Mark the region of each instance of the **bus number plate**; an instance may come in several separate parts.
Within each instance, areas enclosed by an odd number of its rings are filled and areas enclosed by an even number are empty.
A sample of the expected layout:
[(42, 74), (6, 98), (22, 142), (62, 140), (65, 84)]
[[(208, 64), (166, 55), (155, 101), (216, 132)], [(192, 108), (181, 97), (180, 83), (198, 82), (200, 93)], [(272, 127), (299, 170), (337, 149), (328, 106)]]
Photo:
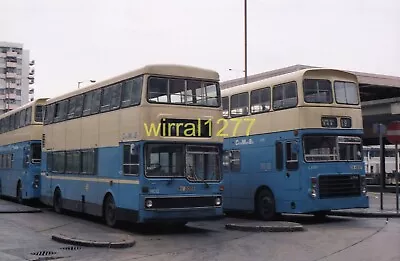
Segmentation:
[(179, 189), (179, 191), (184, 192), (190, 192), (195, 190), (195, 187), (193, 186), (180, 186)]

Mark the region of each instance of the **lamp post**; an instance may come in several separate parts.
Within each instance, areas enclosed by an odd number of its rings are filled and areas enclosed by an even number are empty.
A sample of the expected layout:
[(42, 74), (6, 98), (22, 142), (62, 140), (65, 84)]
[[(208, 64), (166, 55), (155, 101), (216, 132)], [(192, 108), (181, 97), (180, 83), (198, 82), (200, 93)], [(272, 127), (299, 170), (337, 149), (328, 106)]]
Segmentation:
[(244, 74), (245, 72), (244, 81), (245, 85), (247, 82), (247, 47), (247, 0), (244, 0), (244, 49), (245, 47), (244, 54)]
[[(78, 88), (80, 88), (80, 84), (86, 81), (88, 80), (86, 80), (84, 81), (78, 81)], [(97, 81), (95, 80), (89, 80), (91, 83), (95, 83)]]

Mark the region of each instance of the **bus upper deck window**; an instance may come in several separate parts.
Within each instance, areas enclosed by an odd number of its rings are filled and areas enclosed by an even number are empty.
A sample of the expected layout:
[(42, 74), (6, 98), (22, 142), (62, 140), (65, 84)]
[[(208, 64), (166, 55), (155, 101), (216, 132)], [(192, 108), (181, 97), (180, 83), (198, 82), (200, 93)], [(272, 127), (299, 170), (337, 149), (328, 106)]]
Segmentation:
[(229, 116), (229, 97), (223, 97), (222, 99), (223, 115), (224, 118), (228, 118)]
[(150, 77), (148, 83), (148, 99), (150, 102), (161, 103), (186, 104), (204, 106), (211, 106), (215, 107), (219, 106), (219, 87), (217, 83), (208, 82), (204, 82), (200, 80), (188, 80), (180, 78), (172, 79), (157, 77)]
[(303, 87), (304, 97), (304, 101), (308, 103), (327, 103), (329, 104), (333, 102), (333, 99), (331, 83), (329, 80), (317, 79), (305, 79), (304, 82)]
[(43, 122), (43, 106), (41, 105), (37, 105), (35, 109), (35, 121), (38, 122)]
[(335, 91), (336, 102), (339, 104), (359, 105), (359, 100), (357, 86), (355, 83), (349, 82), (335, 81), (334, 85)]

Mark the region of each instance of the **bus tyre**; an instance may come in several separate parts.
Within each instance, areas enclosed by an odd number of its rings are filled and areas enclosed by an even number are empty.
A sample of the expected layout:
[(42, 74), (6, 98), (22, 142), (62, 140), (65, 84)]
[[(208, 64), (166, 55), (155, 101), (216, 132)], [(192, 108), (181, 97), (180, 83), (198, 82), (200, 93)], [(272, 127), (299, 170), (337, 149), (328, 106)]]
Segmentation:
[(61, 191), (57, 188), (54, 193), (53, 202), (53, 207), (55, 212), (60, 214), (61, 212), (62, 214), (62, 202)]
[(16, 196), (18, 203), (22, 204), (23, 203), (22, 192), (22, 186), (20, 181), (18, 181), (17, 186)]
[(269, 190), (265, 189), (258, 193), (258, 195), (256, 199), (256, 213), (260, 219), (267, 221), (274, 219), (276, 215), (275, 208), (275, 202), (273, 194)]
[(104, 210), (104, 219), (106, 223), (109, 227), (115, 227), (117, 222), (116, 207), (115, 202), (112, 195), (107, 195), (106, 199), (105, 199), (103, 208)]

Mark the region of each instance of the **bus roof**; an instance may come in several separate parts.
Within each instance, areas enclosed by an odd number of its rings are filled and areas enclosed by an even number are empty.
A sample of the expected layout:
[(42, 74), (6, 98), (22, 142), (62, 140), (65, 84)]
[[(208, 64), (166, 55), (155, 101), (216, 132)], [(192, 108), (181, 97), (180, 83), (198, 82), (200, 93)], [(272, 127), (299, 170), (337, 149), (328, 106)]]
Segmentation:
[(125, 73), (93, 84), (84, 88), (79, 89), (48, 100), (47, 103), (49, 104), (77, 95), (112, 84), (113, 83), (119, 82), (127, 79), (145, 74), (170, 76), (185, 77), (214, 80), (219, 82), (219, 73), (213, 70), (197, 67), (185, 65), (171, 64), (150, 64), (152, 65), (147, 65), (136, 70)]
[(237, 93), (246, 92), (264, 87), (272, 87), (273, 85), (290, 82), (302, 77), (307, 76), (307, 74), (322, 72), (323, 74), (324, 72), (331, 73), (340, 74), (345, 77), (353, 78), (356, 83), (357, 79), (356, 75), (348, 72), (336, 69), (326, 68), (308, 68), (289, 73), (272, 77), (254, 82), (246, 84), (231, 87), (227, 88), (221, 90), (221, 94), (223, 97), (232, 95)]
[(42, 103), (44, 104), (47, 99), (48, 101), (48, 98), (38, 98), (40, 99), (35, 99), (35, 100), (25, 104), (19, 107), (1, 115), (0, 114), (0, 119), (6, 118), (8, 116), (12, 115), (16, 113), (32, 106), (36, 104), (37, 103)]

